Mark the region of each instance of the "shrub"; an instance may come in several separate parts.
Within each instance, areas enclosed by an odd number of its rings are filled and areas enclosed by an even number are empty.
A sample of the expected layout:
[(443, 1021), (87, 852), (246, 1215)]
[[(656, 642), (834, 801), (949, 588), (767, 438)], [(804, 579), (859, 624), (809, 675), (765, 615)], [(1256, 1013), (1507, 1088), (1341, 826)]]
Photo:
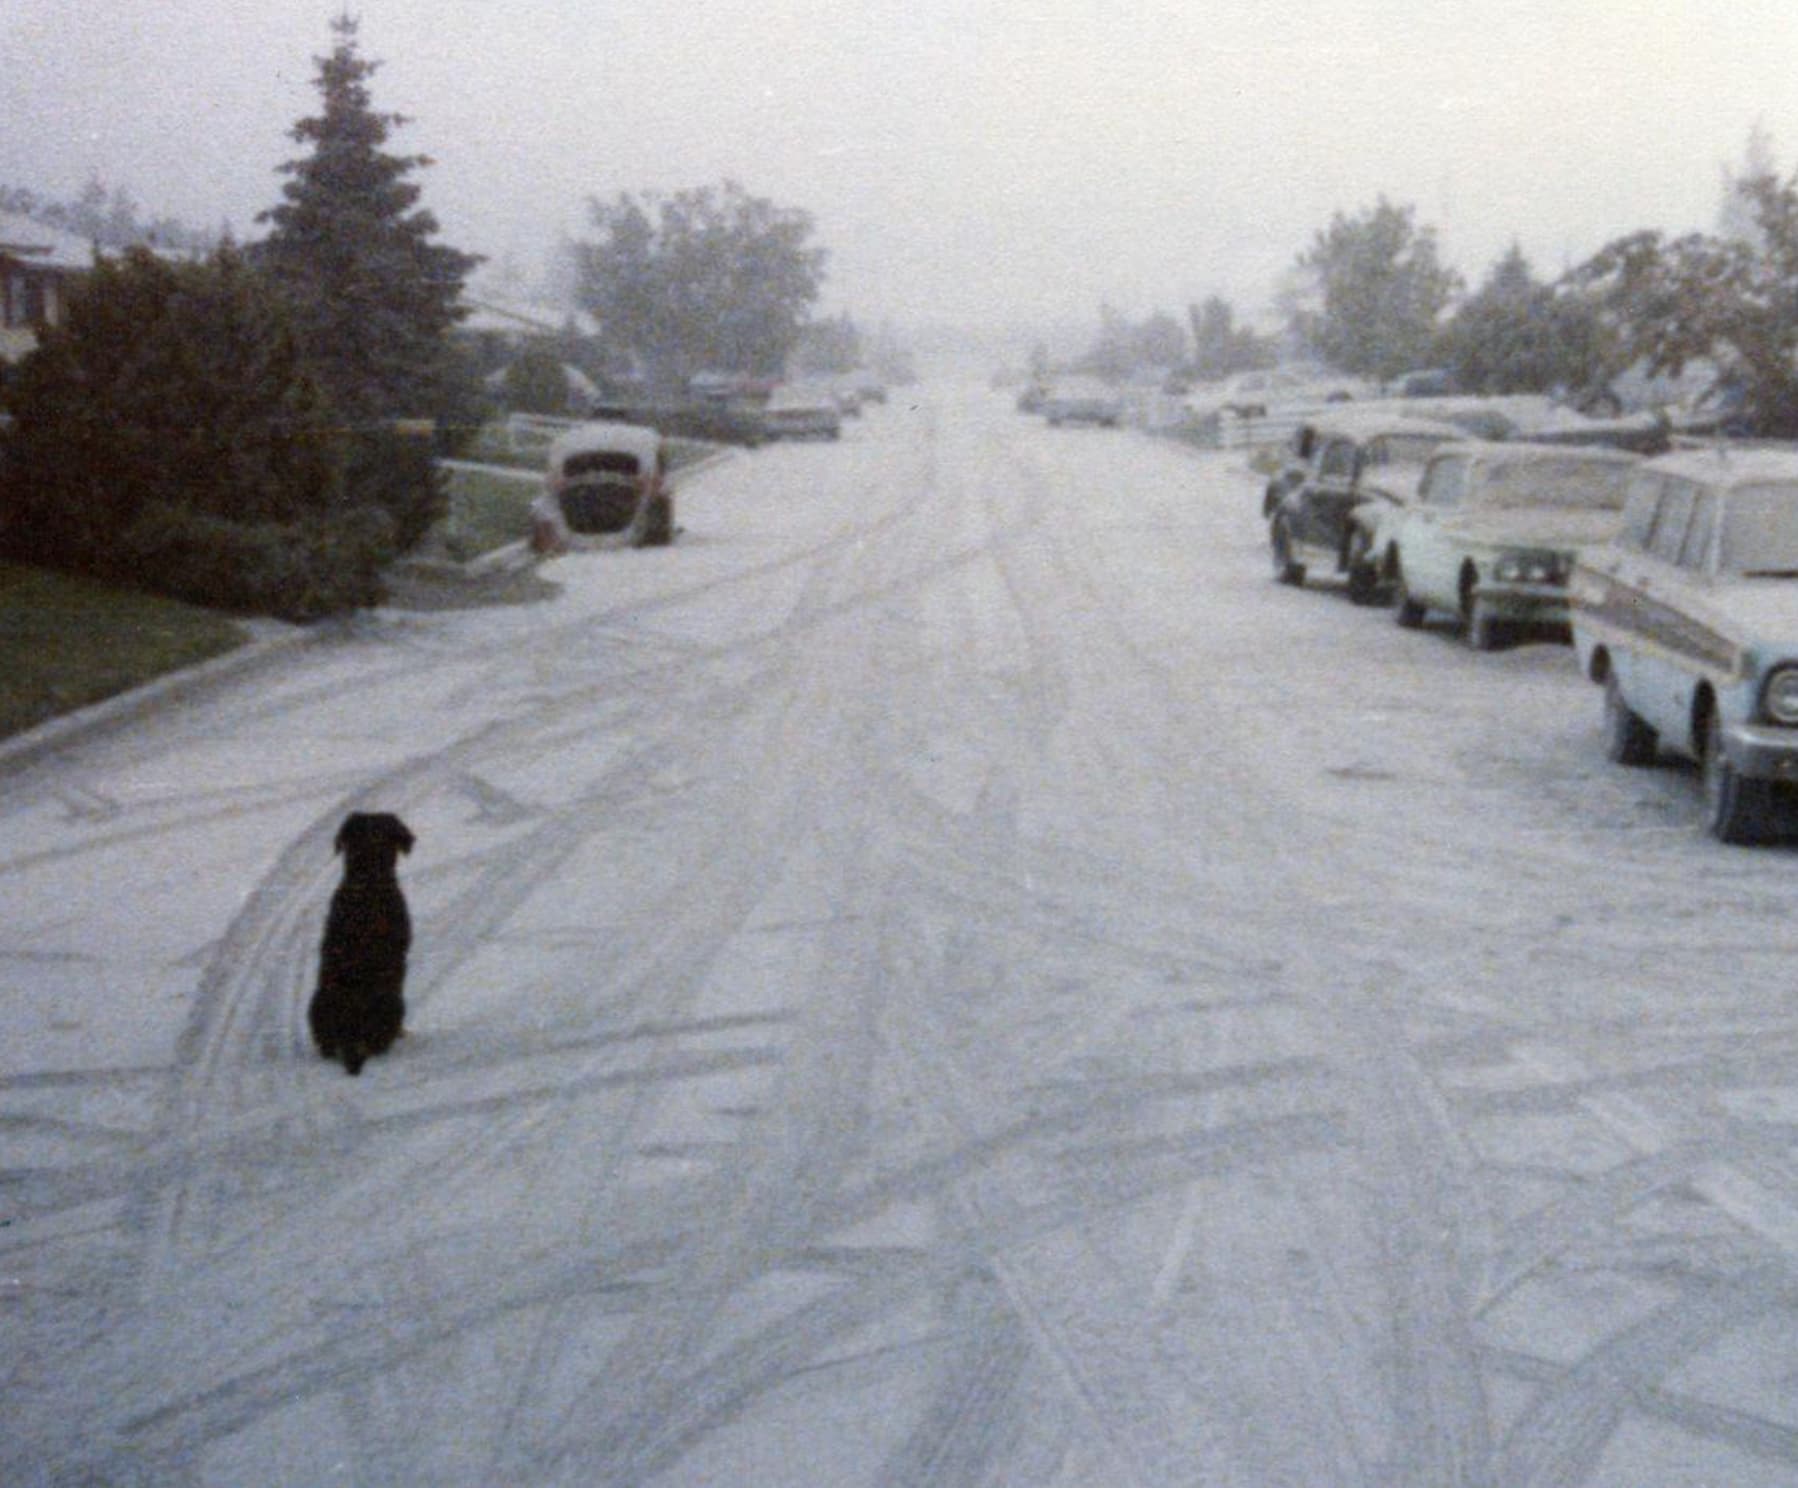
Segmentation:
[(0, 551), (26, 562), (104, 577), (240, 612), (262, 611), (300, 620), (378, 601), (380, 565), (420, 537), (445, 509), (428, 439), (383, 428), (344, 431), (292, 334), (282, 302), (259, 275), (228, 250), (205, 264), (168, 264), (141, 250), (98, 265), (61, 326), (50, 329), (6, 393), (16, 423), (6, 443), (6, 481), (0, 489)]
[(510, 411), (561, 417), (569, 413), (571, 402), (568, 376), (561, 359), (553, 349), (538, 344), (525, 348), (506, 368), (503, 384), (505, 402)]
[(392, 558), (391, 525), (383, 513), (367, 508), (353, 509), (340, 519), (293, 524), (232, 522), (198, 512), (160, 505), (145, 509), (118, 538), (115, 560), (121, 573), (154, 572), (160, 592), (208, 607), (238, 613), (269, 614), (298, 623), (377, 603), (382, 596), (381, 569)]

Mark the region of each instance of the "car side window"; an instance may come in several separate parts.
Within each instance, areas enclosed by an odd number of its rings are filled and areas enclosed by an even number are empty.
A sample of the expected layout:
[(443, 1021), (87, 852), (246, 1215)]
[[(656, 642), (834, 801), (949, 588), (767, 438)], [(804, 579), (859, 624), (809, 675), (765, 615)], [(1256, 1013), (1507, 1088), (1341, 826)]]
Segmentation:
[(1669, 482), (1662, 495), (1649, 541), (1649, 551), (1656, 557), (1670, 563), (1678, 563), (1694, 504), (1694, 493), (1691, 487), (1682, 482)]
[(1324, 451), (1320, 464), (1320, 476), (1332, 480), (1347, 481), (1354, 474), (1354, 445), (1350, 440), (1338, 439), (1329, 442)]
[(1710, 556), (1718, 523), (1718, 504), (1716, 496), (1708, 491), (1696, 494), (1693, 510), (1681, 548), (1679, 560), (1681, 567), (1698, 572), (1708, 571)]
[(1653, 475), (1641, 475), (1632, 479), (1618, 540), (1620, 545), (1641, 550), (1647, 550), (1657, 510), (1662, 483)]
[(1434, 461), (1429, 468), (1421, 494), (1423, 501), (1430, 506), (1446, 508), (1458, 506), (1464, 499), (1466, 491), (1466, 462), (1459, 458), (1445, 458)]

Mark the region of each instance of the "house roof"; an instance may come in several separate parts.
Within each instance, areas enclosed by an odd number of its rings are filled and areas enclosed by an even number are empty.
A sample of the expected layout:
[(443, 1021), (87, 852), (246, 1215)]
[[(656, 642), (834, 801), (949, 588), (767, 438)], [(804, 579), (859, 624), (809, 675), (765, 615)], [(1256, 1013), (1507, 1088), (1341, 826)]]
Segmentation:
[(0, 254), (28, 264), (66, 272), (86, 271), (94, 265), (94, 246), (79, 235), (42, 224), (18, 213), (0, 212)]
[(598, 328), (592, 317), (584, 312), (561, 309), (553, 306), (506, 299), (488, 294), (464, 295), (463, 304), (468, 312), (457, 328), (468, 333), (527, 337), (560, 335), (572, 322), (577, 335), (593, 336)]

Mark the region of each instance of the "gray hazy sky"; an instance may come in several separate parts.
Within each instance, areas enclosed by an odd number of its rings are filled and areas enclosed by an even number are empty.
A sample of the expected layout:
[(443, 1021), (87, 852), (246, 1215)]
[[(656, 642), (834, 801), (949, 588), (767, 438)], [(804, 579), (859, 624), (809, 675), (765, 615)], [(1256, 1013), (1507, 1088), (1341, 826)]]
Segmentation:
[[(1550, 275), (1627, 230), (1711, 228), (1724, 165), (1739, 162), (1756, 120), (1770, 132), (1784, 171), (1798, 158), (1798, 0), (787, 0), (362, 0), (362, 53), (384, 63), (373, 84), (376, 106), (414, 116), (393, 147), (436, 159), (419, 180), (451, 243), (536, 269), (559, 232), (582, 233), (589, 196), (740, 180), (751, 191), (812, 212), (832, 261), (826, 303), (863, 321), (1093, 322), (1101, 300), (1137, 316), (1222, 292), (1251, 314), (1334, 211), (1357, 211), (1386, 194), (1437, 228), (1446, 259), (1475, 283), (1513, 238)], [(91, 175), (130, 189), (143, 210), (254, 235), (253, 215), (278, 199), (277, 165), (297, 150), (284, 131), (316, 106), (313, 58), (329, 49), (334, 0), (0, 0), (0, 182), (72, 198)]]

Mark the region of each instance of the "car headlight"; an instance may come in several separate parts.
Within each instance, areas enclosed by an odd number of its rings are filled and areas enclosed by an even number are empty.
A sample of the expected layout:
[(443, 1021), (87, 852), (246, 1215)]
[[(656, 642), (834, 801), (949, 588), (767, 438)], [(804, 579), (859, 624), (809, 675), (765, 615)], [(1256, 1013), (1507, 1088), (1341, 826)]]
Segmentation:
[(1554, 552), (1533, 550), (1502, 553), (1495, 561), (1493, 568), (1494, 578), (1499, 582), (1516, 583), (1565, 584), (1569, 566), (1566, 555)]
[(1786, 665), (1775, 669), (1768, 677), (1763, 688), (1763, 709), (1769, 719), (1783, 725), (1798, 725), (1798, 666)]

